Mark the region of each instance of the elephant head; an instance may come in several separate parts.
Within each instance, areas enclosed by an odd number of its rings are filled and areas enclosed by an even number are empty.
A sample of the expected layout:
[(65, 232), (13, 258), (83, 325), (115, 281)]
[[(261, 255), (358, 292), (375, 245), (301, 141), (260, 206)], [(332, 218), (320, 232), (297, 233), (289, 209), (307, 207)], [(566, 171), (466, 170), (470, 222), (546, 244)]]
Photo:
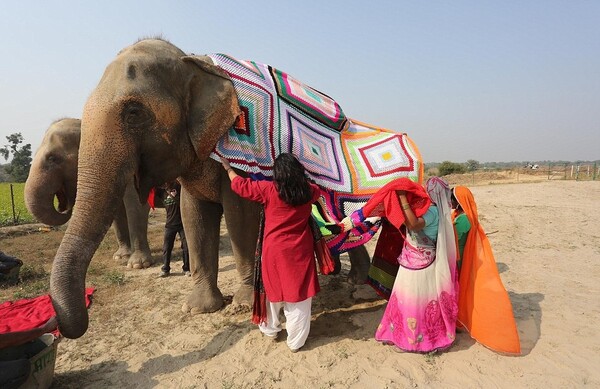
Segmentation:
[(107, 68), (85, 105), (82, 115), (77, 187), (76, 207), (55, 258), (51, 275), (51, 293), (61, 332), (68, 338), (77, 338), (84, 334), (88, 326), (88, 318), (84, 298), (85, 277), (90, 260), (107, 231), (115, 214), (117, 199), (122, 198), (128, 178), (134, 176), (140, 201), (145, 201), (151, 188), (179, 177), (193, 192), (194, 183), (202, 181), (203, 167), (217, 141), (232, 125), (239, 113), (238, 101), (232, 82), (224, 72), (203, 57), (186, 55), (173, 45), (158, 38), (140, 41), (122, 50)]
[[(34, 157), (25, 187), (25, 199), (28, 210), (41, 222), (50, 225), (61, 225), (67, 222), (71, 216), (76, 194), (78, 155), (81, 123), (79, 119), (66, 118), (55, 121), (48, 129)], [(55, 198), (58, 198), (58, 211), (55, 206)]]

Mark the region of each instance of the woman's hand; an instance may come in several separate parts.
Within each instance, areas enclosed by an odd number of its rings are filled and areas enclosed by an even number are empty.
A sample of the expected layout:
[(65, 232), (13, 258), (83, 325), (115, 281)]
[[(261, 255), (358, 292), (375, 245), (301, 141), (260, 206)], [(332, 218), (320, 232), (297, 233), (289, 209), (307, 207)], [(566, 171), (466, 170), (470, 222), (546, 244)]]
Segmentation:
[(231, 169), (231, 167), (228, 161), (228, 160), (223, 157), (220, 157), (221, 162), (224, 169), (227, 171), (230, 169)]

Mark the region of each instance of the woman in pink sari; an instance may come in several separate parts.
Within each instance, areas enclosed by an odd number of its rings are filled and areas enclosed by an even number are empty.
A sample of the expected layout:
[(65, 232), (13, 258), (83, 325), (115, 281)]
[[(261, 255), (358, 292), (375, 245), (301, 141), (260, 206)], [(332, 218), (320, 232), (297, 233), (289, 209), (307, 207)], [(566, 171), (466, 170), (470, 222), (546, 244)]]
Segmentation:
[(451, 218), (451, 193), (447, 183), (437, 177), (428, 179), (426, 187), (432, 203), (423, 216), (417, 217), (410, 206), (406, 191), (397, 191), (406, 229), (406, 237), (403, 249), (398, 259), (400, 265), (389, 301), (375, 336), (376, 340), (389, 344), (393, 344), (404, 351), (417, 352), (430, 352), (447, 348), (454, 342), (456, 330), (458, 285), (456, 275), (456, 250), (454, 234)]

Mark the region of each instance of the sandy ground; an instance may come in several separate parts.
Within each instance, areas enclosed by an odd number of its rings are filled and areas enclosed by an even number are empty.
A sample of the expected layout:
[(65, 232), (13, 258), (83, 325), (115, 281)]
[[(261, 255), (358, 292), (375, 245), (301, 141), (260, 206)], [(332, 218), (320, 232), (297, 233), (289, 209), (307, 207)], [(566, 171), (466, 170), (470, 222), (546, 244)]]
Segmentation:
[[(490, 388), (600, 387), (600, 336), (598, 329), (600, 318), (600, 232), (600, 182), (546, 181), (533, 183), (499, 184), (472, 187), (479, 209), (481, 221), (491, 241), (500, 273), (512, 301), (522, 346), (522, 355), (517, 357), (499, 355), (478, 344), (465, 333), (458, 334), (454, 346), (446, 352), (433, 355), (399, 353), (375, 341), (373, 335), (386, 305), (367, 285), (355, 286), (345, 282), (350, 263), (343, 257), (344, 266), (341, 277), (319, 276), (323, 291), (314, 300), (311, 332), (305, 348), (292, 355), (283, 340), (275, 342), (265, 339), (249, 321), (250, 313), (229, 305), (215, 313), (192, 316), (181, 312), (181, 307), (192, 286), (190, 278), (177, 274), (165, 279), (157, 278), (159, 267), (125, 272), (126, 282), (123, 286), (98, 288), (90, 312), (90, 328), (82, 338), (75, 340), (63, 339), (59, 345), (54, 387), (87, 388), (127, 387), (132, 388), (397, 388), (405, 387)], [(222, 229), (219, 286), (229, 300), (239, 284), (226, 231)], [(92, 262), (112, 262), (113, 236), (109, 234)], [(156, 223), (151, 229), (151, 245), (157, 260), (162, 239), (160, 223)], [(18, 252), (18, 238), (8, 237), (2, 243), (11, 242), (11, 249)], [(174, 271), (180, 270), (181, 262), (174, 262)], [(24, 242), (32, 242), (36, 235), (31, 235)], [(53, 230), (58, 239), (62, 232)]]

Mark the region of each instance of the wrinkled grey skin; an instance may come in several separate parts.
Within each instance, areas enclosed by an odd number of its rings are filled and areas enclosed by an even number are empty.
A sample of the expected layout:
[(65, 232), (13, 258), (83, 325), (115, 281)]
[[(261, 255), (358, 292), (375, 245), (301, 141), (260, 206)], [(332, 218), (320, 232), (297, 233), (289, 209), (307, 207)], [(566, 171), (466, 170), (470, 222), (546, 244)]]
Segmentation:
[[(71, 216), (76, 194), (78, 153), (79, 149), (81, 120), (72, 118), (65, 118), (56, 121), (50, 125), (46, 132), (41, 144), (33, 159), (29, 175), (25, 187), (25, 197), (28, 210), (41, 222), (53, 226), (65, 224)], [(148, 267), (153, 263), (147, 239), (148, 214), (149, 210), (148, 204), (140, 204), (132, 180), (125, 191), (125, 197), (119, 201), (118, 209), (115, 215), (113, 223), (119, 247), (112, 257), (119, 262), (135, 269)], [(58, 200), (58, 211), (54, 204), (55, 196)]]
[(141, 202), (146, 200), (151, 187), (179, 178), (182, 185), (181, 198), (182, 219), (190, 252), (190, 262), (194, 286), (183, 307), (184, 312), (214, 312), (223, 305), (223, 297), (217, 285), (220, 220), (224, 214), (241, 284), (233, 299), (233, 303), (250, 305), (252, 300), (254, 255), (258, 231), (259, 205), (241, 198), (231, 191), (230, 182), (221, 164), (208, 158), (217, 141), (229, 129), (240, 112), (236, 93), (229, 77), (205, 56), (187, 56), (171, 43), (150, 38), (123, 49), (106, 69), (97, 87), (91, 94), (83, 110), (78, 170), (76, 207), (54, 261), (51, 277), (51, 293), (61, 332), (68, 338), (77, 338), (84, 334), (88, 326), (88, 316), (84, 299), (85, 276), (91, 259), (117, 211), (117, 199), (124, 197), (128, 177), (135, 176), (135, 187)]

